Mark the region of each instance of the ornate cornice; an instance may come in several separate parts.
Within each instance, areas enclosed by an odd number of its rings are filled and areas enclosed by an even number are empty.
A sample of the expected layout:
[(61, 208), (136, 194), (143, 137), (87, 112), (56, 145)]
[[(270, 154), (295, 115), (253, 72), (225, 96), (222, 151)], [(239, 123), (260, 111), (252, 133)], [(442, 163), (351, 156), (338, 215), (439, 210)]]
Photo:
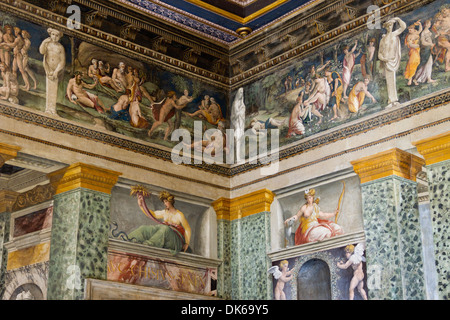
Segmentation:
[(7, 144), (3, 143), (0, 143), (0, 167), (7, 161), (16, 157), (17, 157), (17, 153), (21, 148), (17, 146)]
[[(331, 13), (341, 10), (347, 10), (348, 4), (354, 2), (353, 0), (340, 0), (316, 11), (309, 13), (308, 11), (308, 16), (295, 19), (278, 28), (271, 30), (270, 36), (267, 36), (265, 30), (261, 30), (261, 38), (257, 41), (248, 41), (248, 44), (244, 43), (240, 43), (231, 49), (230, 64), (231, 72), (229, 83), (233, 90), (270, 74), (276, 69), (286, 66), (293, 61), (316, 52), (325, 45), (335, 41), (345, 35), (349, 35), (363, 30), (367, 30), (367, 23), (373, 14), (365, 14), (357, 16), (353, 14), (348, 21), (341, 21), (338, 26), (331, 29), (332, 24), (329, 23), (325, 24), (319, 21), (320, 18), (325, 18)], [(271, 43), (278, 42), (299, 30), (311, 26), (316, 29), (316, 33), (312, 39), (306, 39), (303, 37), (291, 37), (289, 44), (281, 51), (275, 52), (271, 55), (266, 57), (265, 62), (245, 68), (241, 65), (237, 67), (240, 61), (245, 60), (265, 46)], [(393, 15), (402, 13), (411, 10), (429, 3), (435, 0), (380, 0), (380, 21), (387, 19)], [(253, 32), (254, 37), (259, 32)]]
[(449, 132), (411, 143), (416, 147), (418, 151), (425, 159), (426, 165), (430, 165), (444, 161), (445, 161), (450, 159), (450, 130)]
[(213, 202), (212, 206), (216, 212), (218, 220), (234, 220), (243, 218), (257, 213), (266, 212), (270, 212), (270, 207), (274, 199), (274, 195), (271, 191), (264, 189), (233, 199), (221, 198)]
[(422, 169), (425, 164), (423, 159), (397, 148), (389, 150), (351, 162), (355, 171), (359, 176), (362, 184), (382, 178), (394, 175), (397, 176), (414, 181), (416, 181), (416, 176)]
[(81, 163), (76, 163), (67, 167), (49, 174), (48, 175), (51, 183), (55, 189), (55, 195), (79, 188), (84, 188), (109, 194), (116, 183), (121, 173)]

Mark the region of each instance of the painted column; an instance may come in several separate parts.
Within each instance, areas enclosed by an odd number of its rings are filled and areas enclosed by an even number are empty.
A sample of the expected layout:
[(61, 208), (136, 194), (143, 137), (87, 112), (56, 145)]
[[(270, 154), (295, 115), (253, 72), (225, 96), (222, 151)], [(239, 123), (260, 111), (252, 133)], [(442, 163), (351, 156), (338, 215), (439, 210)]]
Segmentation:
[[(5, 288), (5, 276), (6, 272), (8, 251), (5, 247), (4, 244), (9, 241), (10, 231), (10, 222), (12, 207), (19, 193), (13, 191), (7, 190), (0, 190), (0, 300), (3, 295)], [(5, 162), (16, 157), (18, 152), (21, 148), (16, 146), (0, 143), (0, 169), (4, 164)]]
[(5, 290), (5, 276), (7, 271), (7, 267), (8, 251), (4, 244), (8, 242), (10, 237), (10, 232), (11, 216), (12, 208), (14, 204), (19, 193), (13, 191), (7, 190), (0, 190), (0, 299), (2, 298)]
[(432, 221), (434, 249), (435, 251), (435, 262), (437, 274), (437, 281), (438, 297), (441, 301), (450, 299), (450, 278), (448, 273), (450, 269), (450, 214), (450, 132), (446, 133), (412, 143), (424, 157), (425, 161), (428, 179), (430, 206)]
[(415, 177), (423, 168), (424, 160), (400, 149), (393, 149), (352, 162), (354, 170), (360, 177), (364, 226), (366, 238), (366, 250), (368, 285), (368, 298), (378, 300), (420, 300), (426, 298), (425, 283), (423, 269), (422, 244), (418, 205), (417, 183)]
[(271, 191), (264, 189), (238, 198), (230, 199), (222, 198), (216, 201), (212, 205), (216, 211), (218, 222), (218, 258), (224, 260), (218, 271), (218, 292), (219, 296), (226, 299), (241, 300), (266, 300), (272, 298), (272, 282), (266, 271), (271, 267), (271, 262), (267, 255), (270, 250), (270, 206), (275, 196)]
[(110, 217), (110, 195), (112, 187), (116, 184), (120, 173), (81, 163), (77, 163), (48, 175), (55, 190), (51, 241), (47, 299), (52, 300), (78, 300), (84, 298), (84, 283), (86, 278), (107, 279), (107, 264), (108, 236)]

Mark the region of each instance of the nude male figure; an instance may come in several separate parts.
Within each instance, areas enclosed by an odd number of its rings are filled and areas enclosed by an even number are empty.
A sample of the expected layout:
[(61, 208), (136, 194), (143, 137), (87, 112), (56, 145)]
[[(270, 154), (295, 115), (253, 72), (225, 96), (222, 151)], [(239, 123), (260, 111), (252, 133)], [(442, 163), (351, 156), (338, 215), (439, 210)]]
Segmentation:
[(98, 97), (84, 90), (84, 88), (89, 89), (93, 88), (97, 85), (98, 79), (92, 84), (88, 84), (81, 80), (81, 76), (82, 76), (81, 72), (75, 72), (75, 76), (69, 80), (66, 92), (68, 98), (72, 103), (80, 105), (86, 107), (92, 108), (96, 110), (101, 113), (105, 113), (105, 109), (102, 103), (98, 98)]

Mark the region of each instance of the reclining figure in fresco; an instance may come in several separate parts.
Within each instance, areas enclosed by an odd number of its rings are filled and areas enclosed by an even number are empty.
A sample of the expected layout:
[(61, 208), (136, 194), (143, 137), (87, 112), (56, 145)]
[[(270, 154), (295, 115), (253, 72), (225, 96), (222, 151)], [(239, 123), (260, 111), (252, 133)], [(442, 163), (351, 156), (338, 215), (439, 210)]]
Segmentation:
[(339, 213), (338, 209), (332, 213), (325, 213), (321, 211), (318, 205), (320, 198), (314, 199), (315, 193), (315, 189), (305, 190), (305, 194), (304, 196), (307, 201), (300, 209), (298, 213), (285, 221), (285, 225), (288, 226), (296, 220), (297, 220), (301, 223), (295, 234), (295, 245), (298, 245), (311, 242), (321, 241), (334, 236), (344, 234), (343, 229), (337, 224), (326, 219), (334, 217)]
[(191, 236), (191, 228), (183, 213), (174, 207), (175, 197), (166, 191), (162, 191), (158, 197), (165, 205), (165, 210), (152, 211), (148, 209), (145, 200), (150, 194), (143, 186), (136, 186), (132, 188), (131, 195), (137, 196), (139, 206), (146, 216), (159, 224), (155, 225), (145, 225), (141, 226), (129, 233), (128, 238), (137, 242), (151, 246), (168, 249), (175, 255), (182, 250), (185, 252), (188, 250)]

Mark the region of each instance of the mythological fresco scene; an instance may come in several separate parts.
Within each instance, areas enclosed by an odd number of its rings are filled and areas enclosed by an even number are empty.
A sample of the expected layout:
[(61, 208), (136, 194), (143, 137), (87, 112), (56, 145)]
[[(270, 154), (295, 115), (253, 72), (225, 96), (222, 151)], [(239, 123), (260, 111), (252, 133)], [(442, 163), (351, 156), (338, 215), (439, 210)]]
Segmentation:
[[(449, 300), (449, 232), (450, 128), (450, 4), (448, 0), (302, 0), (298, 1), (242, 0), (213, 1), (105, 0), (5, 0), (0, 2), (0, 300), (209, 300), (220, 301), (321, 300)], [(213, 316), (220, 310), (187, 306), (168, 313)], [(263, 317), (272, 304), (260, 308), (257, 304), (244, 310)]]

